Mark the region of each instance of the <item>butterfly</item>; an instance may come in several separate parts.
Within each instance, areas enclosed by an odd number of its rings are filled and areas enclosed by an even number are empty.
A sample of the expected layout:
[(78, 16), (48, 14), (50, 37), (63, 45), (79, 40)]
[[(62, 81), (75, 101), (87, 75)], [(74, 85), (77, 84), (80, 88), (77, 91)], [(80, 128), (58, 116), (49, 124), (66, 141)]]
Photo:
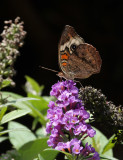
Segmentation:
[(80, 79), (84, 79), (89, 77), (93, 74), (99, 73), (101, 68), (102, 61), (98, 51), (97, 52), (96, 48), (89, 44), (84, 42), (83, 38), (82, 38), (77, 34), (75, 30), (72, 26), (66, 25), (61, 37), (58, 47), (58, 57), (59, 65), (61, 69), (61, 73), (60, 71), (57, 76), (62, 77), (68, 80), (69, 79), (74, 80), (75, 78)]

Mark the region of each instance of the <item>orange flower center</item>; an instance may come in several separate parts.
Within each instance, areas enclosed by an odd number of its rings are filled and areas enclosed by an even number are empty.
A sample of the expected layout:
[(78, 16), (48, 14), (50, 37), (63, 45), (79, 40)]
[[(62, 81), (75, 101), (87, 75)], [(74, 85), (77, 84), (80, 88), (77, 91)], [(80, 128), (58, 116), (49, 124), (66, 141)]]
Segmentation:
[(74, 151), (79, 152), (79, 150), (77, 149)]

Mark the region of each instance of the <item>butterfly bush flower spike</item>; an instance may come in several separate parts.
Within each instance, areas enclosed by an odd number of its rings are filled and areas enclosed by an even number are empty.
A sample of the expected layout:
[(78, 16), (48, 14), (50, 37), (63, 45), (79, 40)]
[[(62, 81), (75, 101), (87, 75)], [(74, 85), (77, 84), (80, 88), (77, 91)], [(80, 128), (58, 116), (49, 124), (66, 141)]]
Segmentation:
[(90, 116), (88, 112), (85, 110), (82, 102), (79, 98), (78, 93), (78, 89), (75, 85), (77, 84), (72, 81), (73, 80), (68, 80), (60, 82), (59, 82), (53, 85), (51, 90), (50, 95), (56, 97), (56, 102), (50, 101), (49, 106), (49, 108), (47, 112), (47, 117), (50, 121), (48, 122), (46, 126), (46, 130), (48, 134), (51, 134), (48, 141), (47, 140), (48, 146), (49, 146), (55, 149), (63, 151), (66, 151), (72, 154), (74, 158), (77, 157), (77, 160), (81, 159), (96, 160), (100, 160), (99, 155), (92, 146), (87, 143), (86, 142), (85, 147), (82, 142), (82, 141), (88, 137), (93, 137), (97, 133), (96, 132), (90, 125), (85, 122)]
[(13, 75), (15, 75), (16, 71), (15, 71), (13, 66), (19, 54), (19, 48), (23, 46), (24, 41), (23, 41), (26, 35), (26, 32), (24, 31), (23, 22), (21, 22), (19, 17), (17, 17), (14, 21), (13, 23), (10, 19), (10, 21), (6, 21), (4, 22), (5, 24), (3, 32), (0, 34), (2, 41), (0, 43), (0, 89), (1, 89), (7, 86), (14, 86), (15, 84), (15, 83), (12, 79)]

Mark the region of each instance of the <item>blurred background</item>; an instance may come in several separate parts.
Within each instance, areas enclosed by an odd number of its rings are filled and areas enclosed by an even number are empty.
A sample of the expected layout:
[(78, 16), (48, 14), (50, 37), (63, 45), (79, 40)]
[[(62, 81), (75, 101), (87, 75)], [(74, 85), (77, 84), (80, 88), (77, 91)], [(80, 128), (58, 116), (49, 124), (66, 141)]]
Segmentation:
[[(80, 81), (84, 85), (91, 85), (96, 88), (101, 89), (103, 93), (107, 96), (109, 100), (113, 101), (117, 105), (122, 104), (123, 100), (123, 93), (122, 89), (123, 77), (123, 8), (122, 1), (118, 0), (99, 1), (83, 0), (54, 0), (50, 1), (46, 0), (45, 1), (39, 0), (5, 0), (0, 2), (0, 32), (2, 32), (4, 24), (4, 20), (13, 20), (19, 15), (24, 22), (25, 29), (27, 33), (24, 46), (20, 50), (20, 56), (17, 60), (15, 66), (17, 73), (14, 79), (16, 83), (16, 88), (9, 88), (9, 90), (25, 96), (25, 92), (23, 91), (22, 86), (25, 82), (24, 76), (28, 75), (37, 80), (40, 85), (44, 83), (45, 87), (43, 94), (48, 96), (50, 91), (51, 86), (59, 80), (55, 73), (39, 68), (40, 65), (56, 70), (60, 71), (58, 64), (58, 43), (62, 32), (66, 24), (73, 26), (79, 35), (83, 37), (86, 43), (89, 43), (96, 47), (100, 53), (102, 60), (102, 68), (100, 74), (94, 75), (87, 79)], [(117, 146), (114, 152), (117, 157), (119, 156), (123, 157), (121, 151), (123, 148)]]

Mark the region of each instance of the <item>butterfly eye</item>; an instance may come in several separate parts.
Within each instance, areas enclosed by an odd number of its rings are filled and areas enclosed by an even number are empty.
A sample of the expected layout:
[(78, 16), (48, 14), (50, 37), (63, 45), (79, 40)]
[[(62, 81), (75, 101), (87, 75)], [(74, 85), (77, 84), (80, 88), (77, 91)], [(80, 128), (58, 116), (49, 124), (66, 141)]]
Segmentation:
[(74, 45), (73, 43), (70, 47), (71, 50), (74, 51), (75, 51), (76, 47), (75, 43)]

